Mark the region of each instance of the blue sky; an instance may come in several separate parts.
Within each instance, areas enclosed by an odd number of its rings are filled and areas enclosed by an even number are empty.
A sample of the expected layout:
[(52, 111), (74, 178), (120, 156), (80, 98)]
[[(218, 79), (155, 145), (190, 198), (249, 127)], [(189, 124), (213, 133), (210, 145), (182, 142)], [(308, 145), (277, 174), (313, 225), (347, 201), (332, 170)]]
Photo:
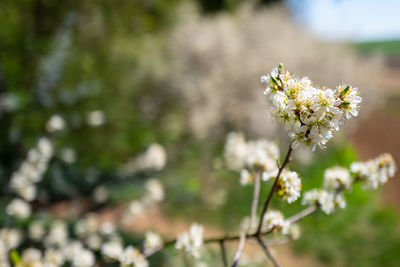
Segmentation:
[(287, 0), (288, 3), (295, 17), (295, 19), (305, 24), (313, 33), (322, 38), (328, 40), (362, 41), (389, 40), (400, 39), (400, 0)]

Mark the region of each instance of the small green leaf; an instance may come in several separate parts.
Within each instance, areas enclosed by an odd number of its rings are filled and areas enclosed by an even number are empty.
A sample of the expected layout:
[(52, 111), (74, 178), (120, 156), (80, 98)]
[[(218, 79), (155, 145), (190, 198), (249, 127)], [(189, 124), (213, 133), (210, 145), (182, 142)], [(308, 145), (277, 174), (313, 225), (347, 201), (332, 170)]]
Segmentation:
[(343, 96), (349, 91), (350, 87), (351, 86), (347, 86), (340, 94), (340, 96)]
[(283, 73), (283, 63), (280, 63), (278, 69), (278, 73), (281, 74)]
[(279, 87), (279, 85), (276, 79), (272, 76), (271, 75), (271, 79), (275, 85)]
[(19, 251), (13, 250), (10, 252), (10, 256), (12, 261), (14, 265), (20, 264), (22, 261), (22, 260), (18, 252)]

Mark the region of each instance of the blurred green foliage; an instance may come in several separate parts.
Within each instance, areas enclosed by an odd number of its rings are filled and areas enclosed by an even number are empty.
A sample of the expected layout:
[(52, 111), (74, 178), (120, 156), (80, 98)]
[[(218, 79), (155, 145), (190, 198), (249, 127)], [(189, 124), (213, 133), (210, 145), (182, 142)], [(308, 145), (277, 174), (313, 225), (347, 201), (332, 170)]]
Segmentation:
[(400, 55), (400, 40), (391, 40), (393, 41), (389, 41), (369, 42), (364, 42), (358, 43), (357, 42), (356, 47), (360, 52), (364, 53), (368, 53), (379, 52), (389, 56), (396, 56)]

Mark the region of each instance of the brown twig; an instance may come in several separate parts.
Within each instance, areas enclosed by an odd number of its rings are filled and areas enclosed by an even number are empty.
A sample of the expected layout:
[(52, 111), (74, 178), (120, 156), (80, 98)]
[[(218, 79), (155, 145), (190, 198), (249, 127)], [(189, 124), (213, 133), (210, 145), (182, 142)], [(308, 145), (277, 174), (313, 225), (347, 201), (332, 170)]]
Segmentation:
[(225, 247), (224, 242), (222, 239), (219, 243), (220, 244), (221, 254), (222, 259), (223, 263), (223, 266), (226, 267), (228, 266), (226, 251)]
[(311, 214), (317, 210), (318, 208), (316, 204), (305, 209), (298, 213), (287, 219), (290, 223), (294, 223)]
[(262, 224), (264, 216), (268, 208), (272, 198), (273, 194), (278, 183), (278, 181), (282, 172), (282, 171), (289, 162), (290, 160), (290, 156), (293, 150), (292, 147), (292, 141), (289, 145), (289, 148), (285, 158), (282, 164), (279, 169), (273, 185), (265, 202), (261, 214), (258, 226), (256, 233), (257, 234), (261, 233)]
[(244, 247), (245, 243), (247, 239), (245, 234), (250, 232), (248, 231), (250, 231), (257, 214), (257, 210), (259, 199), (260, 189), (260, 185), (261, 173), (256, 173), (254, 176), (254, 183), (253, 196), (252, 203), (250, 211), (250, 219), (248, 227), (245, 232), (242, 233), (240, 238), (239, 240), (239, 244), (234, 256), (234, 261), (233, 259), (232, 267), (236, 267), (238, 263)]
[(256, 239), (260, 245), (263, 249), (265, 253), (269, 259), (273, 264), (275, 267), (279, 267), (279, 265), (278, 263), (269, 250), (268, 246), (266, 245), (260, 236), (257, 236)]

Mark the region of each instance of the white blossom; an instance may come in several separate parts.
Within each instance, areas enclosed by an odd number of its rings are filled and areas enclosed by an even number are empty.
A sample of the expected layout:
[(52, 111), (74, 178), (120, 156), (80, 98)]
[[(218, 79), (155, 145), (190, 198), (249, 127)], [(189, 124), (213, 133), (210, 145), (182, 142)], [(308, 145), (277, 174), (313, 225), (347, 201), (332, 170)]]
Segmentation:
[(68, 233), (67, 226), (64, 221), (59, 220), (55, 220), (57, 221), (52, 222), (48, 235), (45, 238), (45, 244), (48, 246), (61, 246), (67, 243), (68, 239)]
[(45, 267), (53, 267), (62, 266), (65, 260), (65, 258), (63, 254), (60, 250), (51, 248), (49, 248), (45, 250), (44, 255), (44, 259)]
[(106, 118), (104, 112), (100, 110), (93, 110), (95, 111), (90, 111), (87, 115), (87, 121), (88, 125), (92, 126), (93, 127), (97, 127), (102, 126), (105, 122)]
[(93, 192), (93, 200), (97, 203), (102, 203), (106, 202), (109, 197), (109, 192), (106, 186), (100, 185), (95, 188)]
[(326, 144), (333, 136), (333, 131), (338, 131), (340, 125), (344, 124), (345, 120), (358, 115), (359, 105), (363, 99), (358, 95), (358, 89), (350, 86), (341, 85), (334, 89), (324, 88), (320, 88), (314, 85), (308, 77), (304, 77), (300, 79), (291, 76), (289, 72), (284, 71), (282, 64), (277, 68), (273, 69), (269, 75), (261, 76), (261, 82), (266, 83), (266, 87), (264, 94), (268, 96), (271, 101), (272, 113), (279, 123), (283, 124), (288, 131), (289, 137), (293, 140), (292, 145), (294, 149), (300, 145), (306, 147), (310, 147), (314, 150), (317, 147), (324, 148)]
[(83, 243), (77, 240), (73, 240), (73, 241), (66, 242), (61, 248), (63, 254), (66, 260), (73, 262), (75, 258), (79, 257), (80, 253), (84, 248)]
[(334, 210), (335, 209), (335, 205), (334, 200), (335, 196), (333, 192), (329, 192), (325, 190), (321, 189), (312, 189), (312, 190), (305, 192), (303, 197), (302, 204), (305, 205), (320, 205), (321, 208), (323, 212), (327, 214), (331, 214)]
[(65, 120), (61, 116), (56, 114), (56, 115), (51, 116), (49, 120), (47, 121), (46, 126), (47, 131), (51, 133), (64, 130), (66, 125)]
[(240, 179), (240, 184), (245, 185), (251, 183), (253, 179), (253, 171), (257, 171), (262, 173), (261, 178), (266, 181), (277, 175), (279, 169), (277, 163), (279, 156), (279, 150), (276, 144), (267, 140), (245, 141), (243, 134), (234, 132), (229, 134), (225, 145), (225, 159), (228, 167), (234, 170), (241, 170)]
[(393, 177), (396, 171), (396, 165), (391, 155), (389, 154), (383, 154), (375, 158), (365, 162), (356, 162), (352, 163), (350, 167), (351, 171), (357, 175), (357, 178), (364, 182), (364, 187), (374, 189), (383, 184), (386, 183), (389, 177)]
[(25, 266), (40, 267), (42, 266), (41, 259), (42, 261), (42, 255), (41, 251), (35, 248), (28, 248), (24, 250), (22, 254), (22, 261), (21, 266)]
[(0, 239), (1, 241), (8, 250), (16, 248), (21, 242), (23, 238), (23, 236), (20, 230), (11, 228), (4, 228), (0, 230)]
[(116, 229), (115, 230), (115, 225), (110, 222), (103, 222), (100, 227), (100, 233), (102, 233), (104, 235), (110, 235), (114, 234)]
[(96, 233), (91, 233), (93, 234), (89, 234), (85, 239), (85, 243), (89, 249), (96, 251), (100, 249), (102, 245), (102, 239), (100, 235)]
[(139, 201), (135, 200), (131, 202), (128, 207), (128, 210), (131, 215), (136, 216), (140, 215), (144, 210), (145, 206)]
[(24, 219), (28, 218), (31, 214), (31, 209), (30, 205), (26, 202), (22, 200), (17, 198), (18, 199), (13, 199), (6, 209), (7, 214), (17, 217), (17, 218)]
[(163, 200), (164, 198), (164, 188), (161, 182), (157, 179), (151, 179), (147, 181), (146, 181), (145, 185), (146, 191), (147, 189), (149, 199), (152, 201), (158, 202)]
[(242, 169), (240, 173), (240, 184), (243, 185), (247, 185), (252, 183), (253, 181), (253, 175), (246, 169)]
[(344, 197), (343, 194), (337, 194), (334, 199), (334, 203), (336, 207), (338, 207), (342, 209), (345, 209), (346, 207), (346, 202)]
[(193, 223), (190, 228), (188, 232), (185, 232), (178, 237), (176, 242), (175, 244), (175, 248), (179, 250), (183, 250), (188, 253), (192, 255), (193, 257), (198, 258), (200, 257), (200, 251), (202, 247), (203, 243), (203, 233), (204, 231), (203, 226), (199, 225), (200, 224)]
[(95, 257), (92, 251), (91, 251), (87, 249), (81, 249), (74, 258), (72, 264), (73, 267), (89, 267), (94, 266), (95, 262)]
[(69, 164), (72, 164), (76, 162), (76, 157), (77, 159), (76, 152), (73, 148), (68, 147), (64, 147), (60, 152), (60, 158), (65, 162)]
[(335, 190), (341, 188), (346, 189), (350, 189), (352, 182), (349, 171), (345, 168), (336, 166), (338, 167), (328, 168), (324, 173), (324, 188), (330, 190)]
[(145, 238), (143, 246), (144, 246), (144, 250), (145, 252), (149, 252), (161, 247), (162, 245), (162, 240), (160, 236), (158, 234), (151, 231), (147, 231), (145, 235)]
[(103, 244), (101, 250), (102, 255), (108, 260), (111, 261), (118, 261), (123, 252), (123, 248), (120, 242), (111, 241)]
[(166, 151), (162, 145), (155, 143), (148, 147), (146, 151), (135, 158), (128, 161), (125, 165), (122, 170), (123, 174), (127, 175), (139, 171), (149, 170), (153, 170), (160, 171), (165, 167), (167, 159)]
[(280, 211), (270, 210), (265, 213), (263, 218), (262, 225), (265, 230), (270, 230), (276, 228), (281, 228), (286, 225), (285, 220), (283, 215)]
[(300, 237), (301, 233), (301, 230), (298, 224), (291, 224), (289, 230), (288, 234), (292, 240), (296, 240)]
[(140, 251), (131, 246), (128, 246), (124, 251), (121, 256), (120, 258), (120, 262), (122, 267), (148, 267), (148, 263), (146, 259), (140, 252)]
[(30, 223), (28, 230), (29, 237), (34, 240), (36, 241), (40, 241), (46, 233), (44, 225), (42, 221), (32, 221), (34, 222)]
[(50, 140), (46, 138), (40, 138), (37, 143), (36, 147), (28, 151), (26, 159), (22, 163), (17, 171), (16, 171), (11, 175), (10, 186), (13, 192), (17, 193), (21, 197), (27, 201), (33, 201), (36, 197), (36, 188), (34, 184), (40, 181), (43, 175), (46, 170), (49, 161), (53, 155), (53, 148), (52, 144)]
[(241, 133), (232, 132), (228, 134), (227, 139), (225, 144), (224, 155), (225, 160), (227, 165), (230, 169), (238, 170), (244, 167), (246, 161), (247, 151), (247, 146), (244, 135)]
[(289, 203), (291, 203), (297, 200), (300, 196), (301, 186), (302, 188), (301, 180), (298, 175), (297, 172), (291, 171), (284, 169), (281, 174), (279, 178), (277, 186), (278, 192), (277, 192), (279, 196), (283, 197)]
[(99, 224), (94, 214), (87, 214), (84, 218), (79, 220), (75, 223), (74, 230), (75, 234), (79, 237), (84, 237), (92, 233), (98, 232), (97, 231), (99, 227)]

